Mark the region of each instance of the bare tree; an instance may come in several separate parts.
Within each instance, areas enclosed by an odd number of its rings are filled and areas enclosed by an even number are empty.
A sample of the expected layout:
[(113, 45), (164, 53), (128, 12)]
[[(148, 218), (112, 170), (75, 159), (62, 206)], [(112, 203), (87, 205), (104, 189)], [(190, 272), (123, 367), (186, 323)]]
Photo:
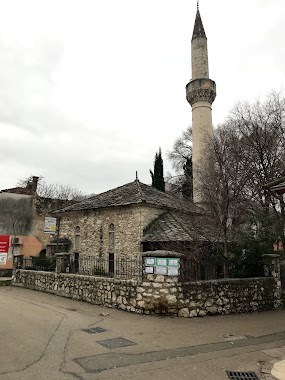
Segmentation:
[(189, 126), (174, 143), (172, 150), (168, 152), (167, 157), (171, 161), (173, 169), (175, 170), (175, 175), (168, 175), (165, 181), (169, 184), (168, 186), (173, 193), (181, 193), (185, 197), (192, 200), (193, 196), (193, 181), (192, 158), (192, 130)]
[(168, 152), (167, 156), (170, 161), (171, 161), (173, 169), (178, 173), (182, 174), (183, 172), (183, 168), (187, 161), (188, 160), (192, 158), (192, 129), (193, 128), (189, 127), (184, 131), (183, 131), (180, 137), (175, 140), (172, 150)]
[[(199, 188), (203, 201), (205, 222), (208, 226), (209, 233), (213, 235), (216, 240), (221, 242), (223, 246), (223, 253), (226, 263), (229, 256), (228, 245), (228, 241), (232, 238), (235, 231), (245, 220), (245, 216), (248, 212), (246, 198), (246, 190), (249, 179), (246, 169), (248, 162), (248, 158), (244, 154), (243, 148), (237, 135), (234, 130), (228, 126), (218, 128), (215, 132), (213, 138), (207, 142), (207, 151), (210, 152), (211, 160), (204, 160), (201, 169)], [(228, 269), (225, 265), (225, 276), (228, 277)]]
[[(15, 199), (9, 196), (5, 196), (0, 198), (0, 231), (4, 234), (11, 235), (15, 238), (17, 235), (26, 235), (31, 233), (32, 223), (33, 217), (32, 198), (21, 198)], [(14, 258), (14, 250), (15, 246), (12, 243), (12, 258)]]
[[(82, 191), (81, 191), (69, 185), (54, 184), (49, 182), (45, 181), (43, 177), (40, 177), (38, 183), (37, 190), (37, 194), (39, 197), (56, 199), (63, 200), (70, 200), (79, 201), (87, 197)], [(26, 187), (31, 180), (32, 176), (18, 181), (18, 186)]]
[(271, 92), (264, 101), (258, 100), (252, 104), (248, 103), (240, 103), (236, 105), (226, 123), (236, 130), (244, 151), (244, 155), (248, 157), (246, 170), (248, 175), (247, 192), (248, 199), (254, 207), (256, 216), (259, 221), (260, 228), (266, 229), (268, 237), (280, 239), (285, 247), (285, 238), (284, 234), (285, 222), (285, 208), (283, 196), (276, 193), (264, 185), (273, 181), (285, 175), (285, 98), (283, 93)]

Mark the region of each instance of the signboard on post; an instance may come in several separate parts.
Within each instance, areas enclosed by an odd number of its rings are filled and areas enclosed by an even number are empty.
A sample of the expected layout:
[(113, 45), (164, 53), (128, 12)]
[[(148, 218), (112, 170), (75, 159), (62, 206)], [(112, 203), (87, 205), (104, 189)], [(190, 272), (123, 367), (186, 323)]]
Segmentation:
[(180, 259), (178, 258), (148, 257), (146, 257), (144, 262), (145, 264), (144, 269), (144, 273), (147, 274), (154, 274), (168, 276), (173, 276), (178, 277), (179, 275), (180, 263)]
[(56, 233), (56, 229), (57, 219), (53, 217), (45, 217), (44, 228), (44, 233), (50, 234), (54, 234)]

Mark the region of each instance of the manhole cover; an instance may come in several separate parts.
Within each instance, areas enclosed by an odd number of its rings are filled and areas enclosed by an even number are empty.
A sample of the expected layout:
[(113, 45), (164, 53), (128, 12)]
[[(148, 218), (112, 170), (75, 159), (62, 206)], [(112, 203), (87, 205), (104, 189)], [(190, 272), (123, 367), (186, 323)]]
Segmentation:
[(93, 328), (83, 329), (81, 330), (89, 334), (102, 333), (107, 331), (106, 329), (99, 327), (91, 327)]
[(228, 375), (229, 379), (234, 380), (249, 380), (247, 379), (255, 380), (259, 380), (257, 376), (254, 372), (244, 372), (230, 371), (226, 371), (227, 375)]
[(98, 343), (106, 347), (111, 349), (114, 348), (125, 347), (135, 345), (137, 344), (133, 342), (123, 338), (119, 337), (120, 338), (116, 338), (100, 341), (98, 341)]

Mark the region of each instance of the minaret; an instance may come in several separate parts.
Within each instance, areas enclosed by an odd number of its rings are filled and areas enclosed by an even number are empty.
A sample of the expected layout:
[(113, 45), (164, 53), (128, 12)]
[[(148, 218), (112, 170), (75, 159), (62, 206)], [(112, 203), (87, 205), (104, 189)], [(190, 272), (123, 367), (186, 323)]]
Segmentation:
[(202, 195), (199, 183), (199, 179), (202, 174), (204, 161), (210, 159), (206, 143), (213, 135), (212, 116), (212, 104), (216, 96), (216, 83), (209, 78), (208, 54), (207, 43), (207, 39), (201, 18), (198, 1), (197, 6), (197, 10), (191, 45), (192, 45), (192, 80), (186, 85), (186, 93), (187, 101), (192, 105), (192, 127), (193, 149), (193, 200), (196, 204), (202, 202)]

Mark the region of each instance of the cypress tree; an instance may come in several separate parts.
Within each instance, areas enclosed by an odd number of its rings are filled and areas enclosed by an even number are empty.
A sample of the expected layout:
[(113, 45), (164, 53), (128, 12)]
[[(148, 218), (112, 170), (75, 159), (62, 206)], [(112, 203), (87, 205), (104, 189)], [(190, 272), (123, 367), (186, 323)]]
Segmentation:
[(153, 173), (150, 169), (150, 173), (152, 178), (152, 186), (157, 189), (163, 192), (165, 192), (165, 185), (163, 169), (163, 161), (162, 157), (161, 148), (159, 148), (159, 152), (155, 154), (154, 167)]
[(184, 174), (184, 181), (182, 185), (182, 192), (183, 196), (193, 200), (193, 171), (192, 160), (192, 156), (187, 158), (186, 162), (183, 166)]

